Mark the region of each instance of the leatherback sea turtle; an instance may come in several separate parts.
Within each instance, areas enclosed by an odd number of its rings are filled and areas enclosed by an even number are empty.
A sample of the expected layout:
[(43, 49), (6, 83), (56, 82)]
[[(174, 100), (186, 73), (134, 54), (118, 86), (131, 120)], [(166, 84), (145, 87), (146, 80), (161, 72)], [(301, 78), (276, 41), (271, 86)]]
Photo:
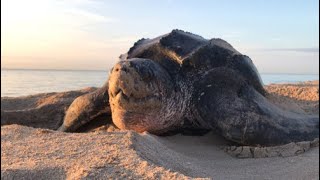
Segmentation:
[(197, 35), (179, 30), (174, 30), (169, 33), (153, 39), (142, 39), (136, 42), (132, 48), (125, 54), (120, 56), (120, 60), (112, 69), (109, 75), (109, 79), (103, 87), (92, 93), (84, 95), (76, 99), (70, 106), (65, 116), (63, 125), (58, 129), (62, 131), (72, 131), (92, 120), (111, 107), (112, 121), (118, 128), (132, 130), (139, 132), (147, 131), (150, 133), (160, 135), (185, 129), (190, 131), (213, 130), (228, 140), (245, 145), (276, 145), (299, 141), (312, 140), (319, 137), (319, 116), (308, 116), (285, 111), (274, 105), (265, 98), (265, 93), (258, 71), (250, 58), (240, 53), (224, 40), (220, 39), (212, 39), (208, 40)]

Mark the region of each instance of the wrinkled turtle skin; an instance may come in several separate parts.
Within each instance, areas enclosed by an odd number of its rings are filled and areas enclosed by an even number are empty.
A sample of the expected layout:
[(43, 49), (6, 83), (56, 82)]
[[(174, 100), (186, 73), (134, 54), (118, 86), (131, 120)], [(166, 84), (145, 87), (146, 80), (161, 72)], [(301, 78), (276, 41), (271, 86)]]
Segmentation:
[(160, 135), (185, 129), (190, 131), (213, 130), (228, 140), (245, 145), (277, 145), (301, 141), (312, 140), (319, 137), (319, 116), (304, 115), (282, 110), (270, 102), (265, 97), (265, 91), (257, 69), (249, 57), (240, 53), (224, 40), (220, 39), (212, 39), (208, 40), (196, 35), (179, 30), (174, 30), (170, 33), (153, 39), (141, 39), (125, 54), (120, 56), (120, 61), (112, 68), (107, 83), (95, 92), (77, 98), (70, 106), (65, 116), (63, 125), (58, 129), (62, 131), (74, 131), (79, 127), (94, 119), (98, 114), (104, 111), (110, 106), (113, 123), (120, 129), (134, 130), (138, 132), (147, 131), (154, 134)]

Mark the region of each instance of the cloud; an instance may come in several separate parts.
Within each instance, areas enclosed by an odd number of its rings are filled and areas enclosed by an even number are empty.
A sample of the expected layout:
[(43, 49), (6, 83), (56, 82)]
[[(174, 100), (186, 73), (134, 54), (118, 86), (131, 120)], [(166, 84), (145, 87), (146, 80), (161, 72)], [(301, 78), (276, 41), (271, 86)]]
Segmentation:
[(299, 52), (315, 53), (319, 53), (319, 48), (268, 48), (264, 49), (256, 49), (259, 51), (284, 51)]
[(275, 41), (280, 41), (282, 39), (279, 37), (271, 37), (270, 40)]
[(80, 9), (70, 9), (65, 11), (67, 13), (68, 13), (78, 16), (80, 18), (85, 18), (91, 21), (100, 22), (108, 23), (110, 22), (114, 22), (117, 20), (114, 18), (108, 17), (101, 15), (100, 14), (87, 11)]
[(240, 38), (242, 34), (243, 33), (236, 31), (232, 31), (234, 32), (228, 32), (221, 36), (224, 38), (231, 38), (229, 39), (234, 38)]

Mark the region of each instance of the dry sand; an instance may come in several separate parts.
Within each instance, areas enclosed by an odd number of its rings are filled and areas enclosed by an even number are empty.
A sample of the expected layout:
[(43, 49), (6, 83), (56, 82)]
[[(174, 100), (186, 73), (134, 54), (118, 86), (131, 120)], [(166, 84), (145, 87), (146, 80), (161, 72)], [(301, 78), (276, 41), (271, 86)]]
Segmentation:
[(284, 109), (303, 113), (312, 114), (319, 114), (319, 81), (310, 81), (301, 83), (293, 84), (272, 84), (268, 86), (265, 87), (266, 89), (269, 93), (269, 99), (270, 99), (275, 103)]
[[(312, 148), (304, 153), (296, 156), (286, 157), (258, 158), (251, 158), (241, 159), (230, 156), (221, 149), (221, 145), (228, 144), (223, 139), (211, 133), (197, 137), (177, 135), (164, 137), (160, 137), (144, 133), (140, 134), (130, 131), (122, 131), (109, 128), (107, 132), (104, 127), (96, 129), (96, 131), (88, 133), (63, 133), (45, 129), (35, 128), (18, 125), (5, 125), (1, 125), (1, 179), (110, 179), (184, 179), (197, 178), (220, 179), (319, 179), (319, 147)], [(282, 108), (296, 112), (319, 115), (319, 111), (314, 107), (319, 107), (319, 81), (300, 84), (269, 85), (265, 88), (271, 93), (267, 96)], [(2, 100), (1, 105), (9, 103)]]

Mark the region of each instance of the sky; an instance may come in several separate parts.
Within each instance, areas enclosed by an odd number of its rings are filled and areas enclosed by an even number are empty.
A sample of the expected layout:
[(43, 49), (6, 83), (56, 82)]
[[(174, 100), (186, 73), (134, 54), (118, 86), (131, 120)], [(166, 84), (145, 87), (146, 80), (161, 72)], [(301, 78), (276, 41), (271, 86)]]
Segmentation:
[(36, 69), (60, 69), (93, 70), (107, 70), (118, 61), (119, 55), (127, 52), (134, 42), (141, 38), (152, 38), (169, 32), (173, 29), (180, 29), (200, 35), (207, 39), (214, 38), (221, 38), (227, 41), (240, 52), (249, 56), (257, 67), (260, 73), (319, 74), (319, 4), (318, 0), (223, 0), (110, 0), (99, 1), (90, 0), (1, 0), (1, 68)]

